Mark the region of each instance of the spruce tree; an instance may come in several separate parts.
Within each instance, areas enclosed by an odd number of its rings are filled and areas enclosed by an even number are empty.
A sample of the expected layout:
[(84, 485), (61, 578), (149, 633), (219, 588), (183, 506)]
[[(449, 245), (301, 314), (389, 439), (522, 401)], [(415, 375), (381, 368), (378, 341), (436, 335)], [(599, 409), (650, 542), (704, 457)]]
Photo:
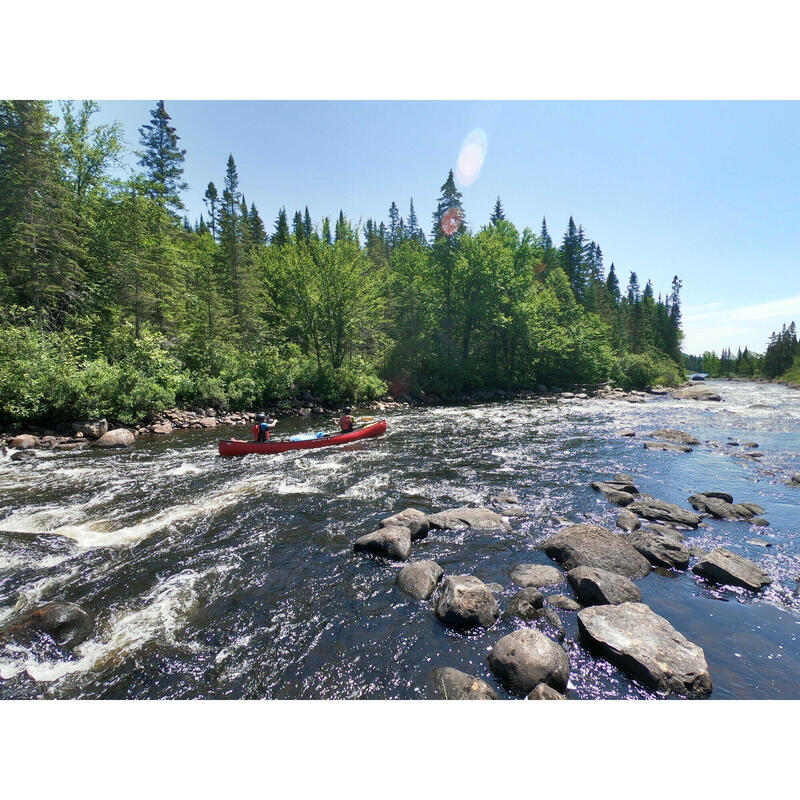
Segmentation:
[(249, 215), (249, 220), (251, 236), (254, 244), (259, 245), (264, 245), (266, 241), (266, 233), (263, 222), (254, 203), (251, 203)]
[(407, 225), (407, 233), (409, 238), (414, 239), (419, 239), (422, 232), (419, 226), (417, 216), (414, 209), (413, 196), (410, 200), (410, 204)]
[(187, 151), (178, 147), (179, 138), (174, 127), (170, 125), (171, 118), (166, 110), (162, 99), (151, 112), (151, 121), (139, 128), (141, 150), (139, 164), (145, 168), (145, 174), (151, 195), (161, 207), (176, 211), (184, 208), (179, 192), (187, 190), (188, 186), (182, 179), (184, 158)]
[(390, 244), (393, 248), (399, 241), (400, 216), (398, 207), (393, 200), (389, 209), (389, 232)]
[(312, 222), (309, 211), (308, 207), (306, 205), (303, 218), (303, 225), (304, 235), (307, 242), (312, 238), (313, 231), (313, 227)]
[(549, 234), (545, 217), (543, 217), (542, 222), (540, 235), (541, 245), (542, 249), (546, 252), (553, 247), (552, 239)]
[[(452, 169), (451, 169), (445, 182), (440, 189), (441, 194), (437, 202), (437, 207), (433, 215), (432, 239), (435, 240), (461, 233), (465, 228), (465, 216), (462, 204), (462, 194), (457, 190)], [(448, 230), (444, 231), (441, 224), (447, 215)]]
[(323, 218), (322, 227), (322, 239), (323, 243), (327, 245), (331, 245), (332, 241), (330, 225), (330, 218), (327, 216)]
[(217, 227), (218, 211), (217, 207), (219, 200), (217, 189), (212, 180), (208, 185), (204, 193), (204, 202), (209, 210), (209, 214), (210, 228), (215, 242), (217, 238)]
[(505, 220), (505, 216), (503, 208), (501, 202), (500, 196), (498, 195), (494, 208), (490, 216), (490, 221), (492, 225), (496, 225), (500, 220)]
[(296, 244), (301, 244), (306, 240), (305, 231), (303, 223), (303, 218), (301, 212), (296, 211), (293, 220), (293, 234)]
[(288, 244), (290, 238), (290, 234), (286, 210), (284, 206), (280, 210), (274, 226), (275, 231), (271, 239), (271, 243), (280, 247)]

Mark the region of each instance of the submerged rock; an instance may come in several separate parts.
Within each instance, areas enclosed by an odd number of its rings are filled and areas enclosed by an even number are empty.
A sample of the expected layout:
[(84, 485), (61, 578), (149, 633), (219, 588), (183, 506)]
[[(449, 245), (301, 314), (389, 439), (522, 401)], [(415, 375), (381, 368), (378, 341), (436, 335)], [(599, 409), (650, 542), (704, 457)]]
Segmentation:
[(546, 540), (542, 546), (547, 555), (560, 563), (569, 570), (579, 566), (598, 567), (631, 578), (642, 578), (650, 572), (650, 563), (628, 543), (624, 536), (594, 525), (583, 523), (565, 528)]
[(645, 685), (659, 692), (680, 694), (692, 697), (702, 697), (712, 692), (711, 678), (702, 648), (689, 641), (664, 618), (656, 614), (646, 604), (630, 602), (617, 605), (594, 606), (578, 612), (578, 625), (581, 638), (588, 648), (601, 655)]
[(800, 486), (800, 472), (791, 476), (789, 480), (787, 485), (794, 487)]
[(701, 517), (672, 503), (651, 498), (636, 501), (630, 505), (629, 510), (644, 518), (654, 521), (663, 521), (695, 528), (700, 524)]
[(426, 537), (430, 527), (427, 517), (424, 513), (416, 509), (409, 508), (386, 518), (382, 519), (379, 524), (379, 528), (385, 528), (393, 525), (397, 525), (408, 528), (411, 534), (412, 540), (418, 540)]
[(430, 560), (411, 563), (402, 568), (398, 574), (396, 581), (398, 588), (405, 593), (418, 600), (429, 599), (443, 574), (442, 568), (434, 561)]
[(750, 560), (721, 547), (717, 547), (705, 556), (692, 568), (693, 572), (715, 583), (739, 586), (754, 591), (758, 591), (764, 586), (772, 583), (771, 578), (756, 564)]
[(436, 604), (435, 613), (441, 622), (449, 627), (460, 629), (467, 629), (477, 627), (489, 627), (495, 623), (500, 613), (497, 601), (484, 583), (476, 577), (471, 575), (447, 577)]
[(641, 599), (641, 593), (637, 586), (628, 579), (622, 576), (604, 569), (583, 566), (569, 570), (568, 579), (580, 601), (587, 605), (616, 604), (632, 601), (638, 603)]
[(663, 428), (648, 434), (648, 437), (656, 439), (674, 442), (685, 445), (697, 445), (701, 444), (700, 440), (687, 432), (675, 429)]
[(524, 587), (541, 587), (553, 585), (563, 582), (565, 578), (564, 574), (556, 568), (548, 565), (532, 564), (521, 564), (514, 567), (510, 574), (511, 580), (518, 585)]
[(496, 692), (484, 681), (476, 677), (450, 667), (441, 667), (433, 670), (433, 681), (438, 695), (445, 700), (495, 700), (499, 699)]
[(616, 520), (616, 526), (628, 532), (634, 531), (640, 528), (641, 524), (637, 516), (632, 512), (626, 509), (619, 514)]
[(532, 691), (539, 683), (544, 683), (559, 691), (563, 692), (566, 688), (569, 675), (569, 658), (563, 648), (539, 631), (527, 628), (518, 630), (501, 638), (490, 651), (488, 658), (490, 669), (510, 692), (520, 695), (525, 695)]
[(11, 454), (10, 459), (12, 461), (17, 462), (29, 460), (33, 460), (37, 458), (37, 454), (35, 450), (19, 450)]
[(359, 537), (354, 543), (354, 550), (358, 552), (366, 552), (393, 560), (402, 561), (407, 560), (411, 553), (411, 533), (407, 527), (397, 526), (390, 526)]
[(490, 502), (497, 510), (501, 515), (510, 517), (525, 516), (528, 514), (519, 503), (518, 495), (509, 492), (490, 497)]
[(551, 687), (544, 683), (540, 683), (524, 698), (527, 700), (566, 700), (565, 696)]
[(648, 450), (658, 450), (668, 452), (676, 452), (685, 453), (692, 452), (692, 447), (685, 445), (667, 442), (646, 442), (643, 447)]
[(623, 437), (634, 437), (636, 436), (636, 432), (634, 430), (630, 429), (625, 429), (620, 431), (619, 432), (618, 436)]
[(45, 633), (59, 645), (65, 648), (71, 648), (83, 642), (91, 633), (94, 624), (91, 616), (74, 603), (50, 602), (23, 613), (10, 621), (0, 628), (0, 641), (27, 641), (34, 633)]
[(123, 428), (118, 428), (106, 432), (92, 445), (99, 448), (119, 448), (131, 446), (135, 440), (135, 436), (130, 430)]
[(656, 566), (685, 570), (688, 566), (689, 560), (689, 552), (672, 536), (651, 528), (633, 532), (627, 537), (632, 545), (652, 564)]
[(486, 508), (475, 508), (463, 507), (430, 514), (427, 518), (431, 528), (446, 530), (455, 530), (469, 528), (492, 530), (492, 529), (508, 531), (512, 529), (510, 524), (494, 511)]

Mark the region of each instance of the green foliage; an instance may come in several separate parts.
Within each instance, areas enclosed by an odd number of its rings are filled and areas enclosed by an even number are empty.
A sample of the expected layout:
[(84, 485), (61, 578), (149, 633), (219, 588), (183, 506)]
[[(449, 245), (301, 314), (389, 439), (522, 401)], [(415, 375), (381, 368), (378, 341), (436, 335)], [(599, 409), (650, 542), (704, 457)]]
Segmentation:
[(640, 390), (653, 386), (678, 386), (683, 380), (683, 371), (673, 360), (658, 352), (650, 352), (645, 354), (638, 354), (630, 353), (620, 356), (615, 363), (612, 375), (615, 381), (621, 386), (627, 390), (635, 389)]

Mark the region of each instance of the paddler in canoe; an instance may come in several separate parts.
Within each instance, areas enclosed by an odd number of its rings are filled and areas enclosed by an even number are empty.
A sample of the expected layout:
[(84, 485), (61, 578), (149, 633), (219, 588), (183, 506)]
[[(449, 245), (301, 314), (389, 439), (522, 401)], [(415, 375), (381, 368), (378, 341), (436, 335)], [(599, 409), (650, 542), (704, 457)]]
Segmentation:
[(266, 415), (263, 411), (256, 414), (255, 423), (252, 427), (251, 431), (255, 442), (266, 442), (269, 438), (271, 431), (277, 424), (277, 419), (273, 419), (270, 423), (266, 423)]

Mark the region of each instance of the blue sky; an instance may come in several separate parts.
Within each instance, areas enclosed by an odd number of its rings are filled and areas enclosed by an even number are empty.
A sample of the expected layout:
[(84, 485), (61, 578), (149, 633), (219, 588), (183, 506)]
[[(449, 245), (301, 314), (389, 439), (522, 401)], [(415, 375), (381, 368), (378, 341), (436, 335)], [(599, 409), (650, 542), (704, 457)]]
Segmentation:
[[(686, 351), (746, 346), (761, 352), (771, 331), (794, 318), (800, 323), (800, 274), (796, 236), (800, 221), (800, 105), (796, 102), (390, 102), (166, 101), (185, 149), (186, 207), (192, 220), (203, 211), (202, 194), (210, 179), (221, 189), (227, 155), (233, 152), (245, 197), (257, 205), (268, 228), (282, 205), (291, 213), (308, 205), (315, 223), (342, 210), (351, 220), (385, 219), (392, 199), (405, 217), (412, 195), (419, 220), (427, 231), (439, 189), (451, 167), (455, 168), (464, 139), (475, 129), (486, 133), (486, 153), (479, 176), (462, 189), (468, 222), (475, 229), (485, 224), (498, 193), (511, 222), (538, 230), (545, 215), (554, 240), (559, 242), (571, 214), (602, 247), (607, 268), (613, 260), (623, 285), (633, 269), (643, 283), (651, 277), (656, 293), (667, 291), (674, 274), (682, 278)], [(138, 146), (138, 130), (156, 101), (101, 101), (100, 121), (122, 121), (130, 148)]]

